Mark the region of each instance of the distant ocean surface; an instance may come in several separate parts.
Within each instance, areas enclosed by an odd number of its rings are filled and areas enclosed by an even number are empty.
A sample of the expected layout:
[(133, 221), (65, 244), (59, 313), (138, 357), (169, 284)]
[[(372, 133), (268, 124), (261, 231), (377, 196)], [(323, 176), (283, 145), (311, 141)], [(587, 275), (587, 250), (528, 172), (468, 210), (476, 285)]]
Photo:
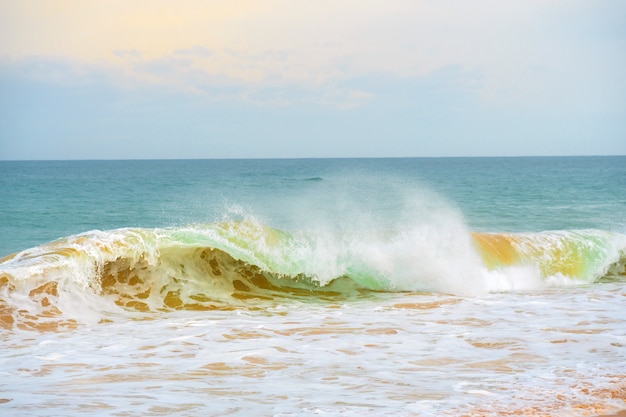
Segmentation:
[(39, 416), (103, 415), (232, 416), (594, 416), (626, 409), (626, 156), (588, 157), (93, 161), (0, 161), (0, 414)]

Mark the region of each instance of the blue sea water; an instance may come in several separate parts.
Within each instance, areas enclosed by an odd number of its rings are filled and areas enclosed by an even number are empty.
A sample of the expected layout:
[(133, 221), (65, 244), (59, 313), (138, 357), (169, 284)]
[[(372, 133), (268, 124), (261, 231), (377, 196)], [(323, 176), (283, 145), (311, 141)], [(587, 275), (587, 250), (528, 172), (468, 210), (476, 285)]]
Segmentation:
[(626, 156), (589, 157), (93, 161), (0, 161), (0, 415), (62, 416), (93, 415), (270, 416), (585, 416), (605, 414), (626, 408)]
[(47, 161), (0, 161), (0, 190), (3, 202), (0, 209), (0, 254), (5, 255), (69, 235), (95, 229), (105, 230), (123, 227), (166, 227), (218, 221), (232, 206), (239, 206), (264, 218), (268, 223), (277, 227), (293, 227), (322, 211), (330, 222), (345, 220), (357, 211), (379, 210), (380, 219), (399, 216), (406, 198), (430, 198), (429, 193), (444, 199), (460, 210), (469, 228), (477, 231), (512, 232), (595, 228), (621, 232), (626, 231), (626, 157), (602, 157), (455, 158), (331, 159), (253, 160)]

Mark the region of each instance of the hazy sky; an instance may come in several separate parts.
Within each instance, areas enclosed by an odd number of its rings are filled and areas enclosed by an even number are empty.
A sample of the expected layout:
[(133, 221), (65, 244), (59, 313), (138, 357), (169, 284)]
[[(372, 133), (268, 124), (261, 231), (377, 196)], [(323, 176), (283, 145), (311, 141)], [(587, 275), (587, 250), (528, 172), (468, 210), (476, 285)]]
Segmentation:
[(622, 0), (443, 0), (437, 1), (415, 0), (248, 0), (105, 0), (0, 0), (0, 159), (214, 158), (323, 157), (626, 154), (626, 2)]

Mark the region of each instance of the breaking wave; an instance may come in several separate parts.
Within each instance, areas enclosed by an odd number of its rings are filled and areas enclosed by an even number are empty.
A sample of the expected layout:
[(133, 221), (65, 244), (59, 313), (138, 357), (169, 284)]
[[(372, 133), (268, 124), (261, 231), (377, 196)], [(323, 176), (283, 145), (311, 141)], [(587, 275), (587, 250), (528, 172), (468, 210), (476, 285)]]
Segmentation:
[(107, 319), (109, 314), (156, 312), (176, 310), (259, 309), (293, 300), (320, 301), (341, 301), (368, 296), (375, 292), (422, 291), (469, 295), (491, 292), (540, 289), (546, 286), (588, 284), (604, 279), (622, 279), (625, 275), (626, 236), (601, 230), (575, 230), (532, 233), (473, 233), (423, 225), (396, 232), (362, 233), (287, 232), (275, 229), (253, 220), (241, 220), (177, 228), (153, 229), (129, 228), (106, 231), (93, 231), (71, 236), (0, 259), (0, 325), (6, 328), (31, 328), (43, 330), (71, 327), (82, 321)]

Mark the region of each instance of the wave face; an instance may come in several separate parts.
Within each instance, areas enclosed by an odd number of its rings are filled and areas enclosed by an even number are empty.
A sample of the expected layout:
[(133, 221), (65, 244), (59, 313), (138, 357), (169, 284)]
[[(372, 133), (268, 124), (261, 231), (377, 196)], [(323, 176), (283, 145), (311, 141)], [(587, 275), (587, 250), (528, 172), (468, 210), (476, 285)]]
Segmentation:
[(69, 237), (6, 257), (0, 261), (0, 323), (5, 327), (35, 328), (42, 330), (75, 326), (79, 321), (105, 321), (108, 314), (180, 310), (257, 309), (289, 300), (345, 300), (367, 296), (379, 291), (421, 291), (467, 294), (513, 290), (530, 290), (553, 285), (587, 284), (611, 277), (619, 279), (625, 275), (626, 236), (598, 230), (563, 231), (511, 234), (461, 232), (451, 236), (446, 229), (420, 227), (398, 233), (363, 234), (353, 233), (289, 233), (271, 228), (257, 221), (246, 220), (164, 229), (120, 229), (108, 231), (93, 231)]
[(570, 231), (554, 231), (512, 234), (504, 233), (473, 233), (472, 237), (480, 254), (486, 268), (491, 271), (507, 273), (520, 268), (534, 271), (534, 276), (540, 279), (544, 284), (563, 285), (595, 282), (603, 279), (618, 278), (626, 275), (625, 269), (626, 235), (597, 230), (572, 230)]

